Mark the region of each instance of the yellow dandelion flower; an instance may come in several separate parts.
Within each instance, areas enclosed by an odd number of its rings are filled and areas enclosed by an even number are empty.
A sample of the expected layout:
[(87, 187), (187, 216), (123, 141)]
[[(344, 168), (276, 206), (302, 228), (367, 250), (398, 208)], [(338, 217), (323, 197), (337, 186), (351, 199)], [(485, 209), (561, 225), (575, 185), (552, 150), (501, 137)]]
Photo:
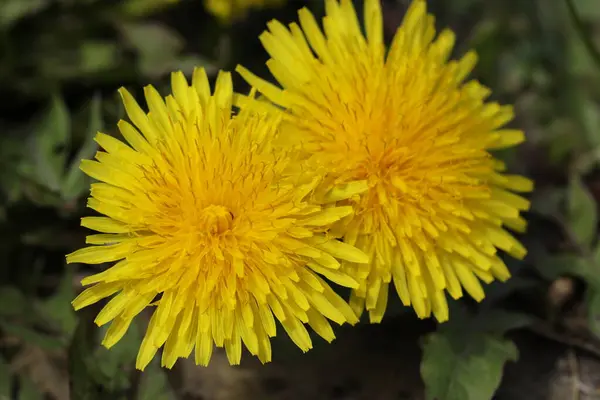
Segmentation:
[[(457, 61), (448, 60), (455, 41), (454, 33), (446, 29), (436, 37), (434, 17), (428, 14), (425, 0), (413, 1), (387, 52), (384, 44), (381, 6), (379, 0), (366, 0), (364, 4), (364, 37), (351, 0), (327, 0), (323, 34), (313, 15), (306, 9), (299, 10), (299, 25), (293, 22), (288, 28), (274, 20), (260, 38), (271, 58), (267, 65), (282, 89), (263, 80), (241, 67), (237, 68), (243, 77), (269, 100), (287, 110), (286, 137), (304, 156), (306, 162), (325, 167), (329, 172), (325, 187), (350, 186), (357, 180), (367, 180), (369, 192), (341, 201), (337, 205), (355, 205), (355, 214), (334, 225), (332, 231), (370, 256), (370, 264), (343, 263), (343, 269), (359, 280), (360, 287), (352, 291), (350, 303), (359, 315), (366, 307), (372, 322), (380, 322), (386, 309), (389, 286), (392, 281), (403, 304), (413, 307), (420, 319), (434, 315), (440, 322), (449, 319), (445, 290), (454, 298), (460, 298), (464, 290), (478, 302), (484, 298), (483, 282), (509, 279), (509, 271), (497, 253), (499, 249), (520, 260), (527, 251), (504, 227), (521, 232), (527, 225), (520, 212), (529, 208), (529, 201), (513, 192), (531, 192), (533, 184), (528, 178), (504, 174), (505, 165), (491, 155), (489, 151), (516, 145), (524, 140), (523, 131), (501, 128), (514, 117), (512, 107), (485, 101), (491, 91), (476, 81), (464, 81), (476, 63), (476, 53), (469, 52)], [(267, 104), (242, 98), (238, 101), (241, 106), (268, 109)]]
[(225, 22), (233, 22), (233, 21), (243, 17), (250, 9), (255, 9), (268, 6), (280, 6), (287, 0), (205, 0), (205, 6), (208, 10), (211, 13), (220, 19)]
[(321, 206), (307, 201), (319, 178), (312, 175), (291, 176), (287, 172), (293, 159), (287, 152), (275, 152), (271, 143), (276, 135), (281, 118), (276, 115), (265, 116), (244, 111), (232, 117), (232, 84), (230, 73), (220, 73), (212, 96), (205, 70), (196, 69), (190, 86), (181, 72), (172, 74), (172, 94), (163, 99), (151, 85), (144, 89), (149, 113), (144, 112), (125, 88), (120, 90), (127, 114), (135, 126), (121, 120), (117, 126), (129, 145), (100, 132), (95, 138), (103, 150), (96, 154), (96, 161), (84, 160), (80, 169), (100, 182), (92, 185), (88, 206), (105, 216), (83, 217), (81, 225), (99, 232), (86, 238), (90, 245), (67, 256), (68, 262), (94, 264), (117, 262), (107, 270), (84, 279), (83, 285), (91, 285), (72, 302), (76, 310), (115, 294), (94, 320), (100, 326), (112, 321), (103, 342), (108, 349), (121, 339), (135, 316), (148, 306), (156, 305), (137, 358), (136, 368), (143, 369), (163, 344), (162, 365), (171, 368), (179, 357), (188, 357), (194, 348), (196, 364), (209, 364), (214, 345), (224, 347), (231, 365), (240, 363), (242, 344), (263, 362), (271, 361), (270, 337), (276, 335), (276, 319), (300, 350), (307, 351), (313, 346), (305, 324), (329, 342), (335, 338), (327, 318), (339, 324), (357, 322), (357, 318), (348, 304), (331, 289), (320, 275), (347, 287), (357, 287), (357, 282), (340, 271), (340, 260), (367, 263), (364, 253), (325, 234), (327, 225), (352, 213), (351, 206)]

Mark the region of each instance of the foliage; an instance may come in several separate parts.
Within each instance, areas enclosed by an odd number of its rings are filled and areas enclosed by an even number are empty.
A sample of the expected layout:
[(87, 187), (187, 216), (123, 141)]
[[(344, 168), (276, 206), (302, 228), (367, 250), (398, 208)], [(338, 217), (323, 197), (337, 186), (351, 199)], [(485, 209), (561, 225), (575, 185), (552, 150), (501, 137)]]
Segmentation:
[(451, 322), (443, 326), (437, 331), (426, 336), (421, 367), (421, 374), (426, 386), (427, 399), (469, 400), (486, 399), (492, 398), (501, 381), (503, 365), (508, 361), (517, 361), (519, 352), (514, 342), (503, 337), (506, 331), (527, 325), (530, 321), (528, 317), (520, 314), (497, 310), (471, 315), (461, 308), (455, 308)]
[[(80, 159), (92, 157), (97, 150), (93, 135), (100, 130), (113, 135), (117, 120), (124, 115), (115, 92), (120, 85), (138, 89), (149, 83), (164, 87), (170, 71), (180, 69), (189, 74), (193, 66), (204, 65), (213, 77), (218, 67), (230, 69), (239, 62), (262, 74), (265, 58), (257, 37), (273, 16), (290, 22), (295, 16), (295, 1), (285, 7), (253, 12), (234, 26), (223, 26), (205, 11), (202, 0), (0, 0), (0, 92), (6, 101), (0, 104), (0, 354), (0, 398), (31, 399), (173, 399), (182, 397), (171, 387), (172, 377), (155, 361), (142, 375), (133, 368), (143, 326), (135, 326), (110, 352), (99, 345), (103, 332), (92, 323), (96, 310), (73, 312), (69, 302), (80, 289), (80, 278), (93, 272), (88, 266), (65, 267), (64, 255), (83, 244), (85, 231), (78, 226), (80, 217), (89, 214), (84, 205), (90, 182), (79, 169)], [(529, 141), (520, 150), (500, 153), (510, 169), (536, 179), (528, 233), (522, 237), (531, 252), (525, 261), (508, 265), (515, 276), (507, 283), (490, 285), (485, 302), (475, 305), (467, 301), (453, 302), (450, 321), (428, 332), (422, 339), (423, 354), (420, 369), (428, 400), (490, 400), (502, 382), (504, 366), (518, 360), (519, 350), (509, 331), (522, 331), (539, 322), (560, 318), (564, 310), (520, 306), (547, 290), (557, 279), (567, 277), (580, 283), (585, 293), (574, 300), (582, 304), (590, 335), (600, 338), (600, 245), (597, 232), (600, 191), (600, 13), (595, 0), (534, 1), (506, 0), (429, 1), (440, 25), (455, 28), (460, 52), (474, 46), (480, 58), (475, 77), (493, 89), (494, 100), (516, 104), (517, 126), (525, 130)], [(386, 23), (392, 27), (400, 21), (403, 1), (386, 1)], [(321, 0), (305, 1), (318, 14), (324, 12)], [(411, 318), (402, 306), (389, 305), (404, 318)], [(235, 87), (246, 90), (238, 80)]]

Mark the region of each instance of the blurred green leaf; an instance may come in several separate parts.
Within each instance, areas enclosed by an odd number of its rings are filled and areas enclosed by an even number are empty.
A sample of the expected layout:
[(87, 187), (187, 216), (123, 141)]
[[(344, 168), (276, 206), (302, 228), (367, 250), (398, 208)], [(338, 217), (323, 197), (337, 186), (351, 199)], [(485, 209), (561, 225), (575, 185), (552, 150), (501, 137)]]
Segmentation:
[(590, 20), (594, 20), (600, 17), (600, 9), (596, 0), (574, 0), (573, 3), (577, 10), (579, 15), (581, 15), (582, 19)]
[(426, 338), (421, 366), (421, 373), (426, 389), (426, 398), (440, 400), (485, 400), (492, 399), (502, 377), (504, 364), (508, 361), (516, 361), (518, 357), (518, 350), (512, 341), (504, 339), (488, 334), (470, 334), (468, 338), (440, 332), (431, 334)]
[[(578, 108), (579, 117), (581, 122), (588, 145), (595, 149), (600, 147), (600, 109), (597, 104), (594, 103), (592, 99), (584, 98), (582, 93), (580, 94), (582, 98)], [(588, 171), (580, 171), (584, 173)]]
[(83, 43), (80, 48), (80, 70), (84, 73), (98, 73), (109, 69), (113, 67), (118, 63), (119, 53), (118, 47), (114, 42), (90, 40)]
[(497, 309), (482, 313), (477, 318), (477, 324), (482, 327), (482, 331), (492, 333), (503, 334), (509, 331), (526, 327), (534, 323), (534, 318), (528, 314)]
[(587, 315), (589, 328), (596, 336), (600, 337), (600, 243), (594, 250), (592, 254), (592, 259), (589, 272), (586, 275), (586, 283), (588, 283), (588, 287), (586, 289), (585, 300), (585, 304), (587, 308)]
[[(600, 243), (598, 243), (594, 249), (593, 249), (591, 257), (592, 257), (592, 261), (595, 265), (600, 267)], [(599, 281), (600, 283), (600, 279), (599, 277)]]
[(217, 68), (216, 64), (202, 57), (195, 55), (185, 55), (179, 54), (184, 47), (183, 39), (174, 31), (160, 24), (153, 22), (137, 22), (135, 23), (124, 23), (119, 26), (120, 32), (125, 40), (138, 54), (138, 68), (141, 74), (156, 78), (175, 70), (180, 70), (187, 74), (191, 74), (194, 68), (200, 66), (204, 67), (209, 75), (216, 72)]
[(54, 350), (64, 348), (65, 342), (58, 338), (48, 335), (40, 333), (29, 327), (4, 320), (0, 320), (0, 328), (6, 333), (34, 345), (47, 350)]
[(91, 317), (91, 311), (85, 309), (80, 312), (82, 314), (74, 334), (68, 350), (70, 383), (71, 398), (85, 400), (98, 400), (102, 398), (98, 392), (97, 380), (95, 377), (98, 373), (93, 362), (93, 355), (95, 331), (95, 327), (93, 323), (85, 318), (87, 316)]
[(511, 330), (521, 328), (531, 324), (534, 320), (531, 316), (518, 312), (509, 311), (501, 309), (484, 307), (480, 307), (476, 313), (469, 312), (460, 302), (451, 303), (451, 321), (442, 325), (440, 331), (449, 332), (454, 332), (461, 335), (488, 333), (494, 335), (502, 335)]
[(195, 67), (203, 67), (209, 77), (216, 74), (219, 69), (215, 62), (214, 62), (202, 57), (193, 55), (182, 55), (177, 58), (173, 63), (171, 70), (176, 71), (174, 70), (182, 71), (186, 75), (191, 76)]
[(36, 182), (24, 182), (23, 187), (23, 192), (26, 197), (33, 202), (39, 206), (43, 207), (48, 206), (57, 207), (61, 202), (61, 198), (54, 192), (47, 188)]
[(11, 386), (12, 374), (9, 366), (6, 362), (4, 358), (0, 355), (0, 399), (4, 400), (5, 399), (9, 399), (11, 396)]
[(552, 187), (548, 188), (543, 188), (533, 193), (531, 201), (531, 211), (548, 218), (553, 219), (560, 215), (561, 206), (565, 200), (568, 194), (564, 187)]
[(19, 389), (20, 387), (18, 398), (20, 400), (43, 400), (44, 398), (43, 396), (36, 387), (31, 380), (23, 376), (21, 376), (19, 380)]
[[(584, 77), (589, 76), (594, 73), (597, 65), (593, 57), (590, 53), (585, 43), (581, 41), (577, 32), (573, 32), (568, 39), (568, 57), (570, 61), (568, 67), (569, 72), (575, 77)], [(576, 85), (570, 89), (577, 89)]]
[(572, 119), (568, 118), (558, 119), (558, 118), (551, 122), (546, 131), (546, 135), (548, 150), (548, 156), (551, 162), (555, 165), (562, 167), (572, 153), (578, 149), (589, 147), (584, 138), (583, 135), (573, 135), (573, 131), (574, 131), (580, 128)]
[(38, 309), (44, 317), (56, 324), (63, 334), (70, 338), (74, 332), (77, 324), (77, 317), (71, 305), (71, 301), (75, 298), (75, 292), (73, 288), (73, 276), (72, 271), (68, 270), (63, 276), (55, 294), (47, 300), (38, 304)]
[(504, 364), (508, 361), (516, 361), (518, 357), (518, 350), (513, 342), (502, 337), (507, 330), (521, 327), (530, 323), (530, 318), (522, 314), (496, 310), (486, 310), (473, 316), (458, 304), (452, 309), (452, 317), (449, 322), (439, 326), (438, 331), (427, 335), (424, 342), (421, 366), (421, 375), (425, 384), (427, 399), (444, 400), (483, 400), (492, 399), (502, 377)]
[[(596, 95), (593, 90), (595, 82), (600, 82), (598, 73), (600, 65), (593, 58), (589, 50), (578, 37), (572, 34), (567, 37), (568, 60), (568, 70), (565, 71), (563, 97), (566, 101), (565, 108), (570, 115), (573, 126), (570, 130), (567, 130), (563, 142), (570, 138), (573, 142), (564, 147), (578, 149), (584, 153), (591, 153), (600, 148), (600, 110), (596, 100)], [(575, 164), (580, 174), (587, 174), (592, 168), (598, 164), (598, 157), (593, 157), (588, 161), (589, 156), (585, 154), (576, 160)], [(573, 134), (574, 129), (579, 131), (579, 134)], [(582, 86), (581, 82), (586, 82), (588, 86)]]
[(539, 273), (545, 278), (549, 280), (553, 280), (561, 276), (568, 275), (580, 277), (586, 276), (588, 272), (588, 267), (587, 260), (578, 254), (568, 253), (563, 253), (559, 254), (546, 256), (535, 265)]
[(90, 113), (86, 138), (71, 164), (63, 181), (61, 190), (62, 198), (67, 201), (79, 198), (82, 194), (88, 190), (90, 179), (81, 171), (79, 167), (82, 159), (91, 159), (94, 155), (98, 147), (94, 139), (97, 132), (102, 130), (103, 125), (101, 104), (101, 97), (95, 94), (90, 104)]
[[(482, 307), (493, 307), (497, 302), (502, 300), (514, 293), (529, 290), (539, 284), (539, 279), (524, 278), (520, 276), (515, 276), (506, 282), (494, 281), (486, 287), (484, 303), (482, 303)], [(510, 270), (510, 265), (508, 265), (508, 266)]]
[(137, 52), (139, 56), (139, 68), (141, 73), (152, 77), (156, 77), (161, 75), (170, 71), (174, 61), (183, 47), (182, 39), (174, 32), (164, 26), (157, 23), (147, 22), (139, 23), (125, 23), (120, 26), (121, 32), (125, 39)]
[(43, 118), (39, 123), (35, 132), (32, 138), (33, 142), (33, 153), (31, 154), (34, 167), (34, 177), (39, 183), (44, 185), (54, 191), (59, 191), (64, 171), (67, 153), (67, 147), (70, 137), (70, 117), (69, 112), (61, 97), (55, 96), (52, 101), (49, 109)]
[(579, 245), (589, 247), (595, 239), (598, 219), (595, 199), (592, 196), (587, 188), (578, 176), (572, 176), (569, 183), (567, 202), (567, 223), (578, 241)]
[[(109, 350), (99, 345), (98, 340), (103, 332), (100, 332), (93, 322), (95, 311), (91, 308), (78, 311), (79, 322), (68, 350), (71, 398), (85, 400), (127, 400), (124, 395), (124, 391), (128, 390), (131, 384), (129, 380), (135, 357), (132, 346), (139, 346), (140, 342), (137, 329), (133, 324), (119, 343)], [(101, 330), (106, 331), (106, 326)]]
[[(588, 18), (592, 15), (589, 4), (595, 3), (595, 0), (575, 0), (564, 2), (565, 7), (560, 9), (566, 11), (566, 17), (564, 21), (564, 37), (566, 41), (566, 55), (568, 58), (568, 63), (567, 67), (572, 76), (577, 77), (586, 77), (588, 78), (597, 72), (598, 65), (597, 51), (594, 44), (594, 32), (593, 25), (589, 25), (583, 19)], [(578, 89), (576, 83), (571, 89)], [(591, 7), (598, 9), (597, 4)]]
[(588, 324), (590, 329), (596, 336), (600, 337), (600, 288), (588, 287), (586, 291), (585, 302), (587, 309), (587, 314)]
[(11, 204), (17, 201), (21, 197), (22, 193), (22, 179), (16, 174), (14, 170), (12, 172), (7, 168), (0, 168), (0, 189), (3, 195), (6, 200), (6, 204)]
[(23, 170), (25, 147), (22, 139), (28, 132), (22, 127), (9, 127), (0, 137), (0, 191), (6, 200), (6, 204), (10, 204), (15, 202), (22, 196), (23, 178), (20, 174)]
[(164, 369), (160, 367), (160, 362), (156, 357), (147, 368), (141, 376), (140, 387), (139, 385), (137, 400), (171, 400), (176, 398), (170, 386)]
[[(129, 376), (123, 373), (124, 366), (130, 366), (134, 365), (141, 341), (141, 333), (138, 324), (132, 323), (127, 332), (119, 342), (110, 349), (99, 347), (95, 353), (94, 362), (103, 376), (103, 386), (113, 391), (125, 389), (129, 386)], [(101, 328), (100, 335), (103, 336), (108, 328), (108, 324)]]
[(20, 238), (22, 244), (29, 246), (39, 247), (50, 250), (63, 251), (67, 248), (73, 245), (73, 239), (77, 238), (72, 232), (52, 226), (45, 225), (40, 227), (39, 229), (34, 229), (23, 233)]
[(567, 7), (569, 16), (571, 19), (575, 29), (586, 48), (596, 64), (600, 68), (600, 51), (596, 48), (592, 38), (585, 26), (585, 24), (580, 17), (580, 13), (577, 8), (574, 0), (565, 0)]
[(552, 255), (544, 257), (536, 266), (537, 269), (543, 277), (549, 280), (553, 280), (562, 276), (573, 276), (581, 279), (589, 285), (600, 289), (600, 274), (598, 271), (600, 264), (593, 259), (588, 259), (581, 255), (570, 253), (561, 253), (563, 254)]
[(2, 286), (0, 289), (0, 316), (5, 317), (11, 317), (20, 315), (24, 313), (26, 309), (26, 305), (28, 302), (27, 298), (23, 294), (23, 293), (16, 288), (12, 286)]
[(39, 11), (48, 4), (48, 0), (2, 0), (0, 3), (0, 27), (5, 29), (22, 18), (35, 13)]
[[(126, 371), (133, 368), (138, 348), (141, 342), (140, 331), (136, 323), (132, 323), (128, 331), (120, 341), (109, 350), (98, 345), (97, 339), (103, 336), (109, 327), (103, 326), (99, 331), (92, 321), (94, 317), (91, 310), (84, 310), (79, 313), (80, 321), (75, 331), (69, 350), (69, 358), (71, 381), (71, 390), (73, 398), (77, 398), (89, 400), (110, 399), (117, 399), (117, 394), (130, 387), (130, 374)], [(98, 392), (101, 387), (102, 393)]]
[(173, 5), (179, 2), (179, 0), (125, 0), (121, 6), (121, 10), (126, 14), (137, 17), (144, 16), (151, 14)]

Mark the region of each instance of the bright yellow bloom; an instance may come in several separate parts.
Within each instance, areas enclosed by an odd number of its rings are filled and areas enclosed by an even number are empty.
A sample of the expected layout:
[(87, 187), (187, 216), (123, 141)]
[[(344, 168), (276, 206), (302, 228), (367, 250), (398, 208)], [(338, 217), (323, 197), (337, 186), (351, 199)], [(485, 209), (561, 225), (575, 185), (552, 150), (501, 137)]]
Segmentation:
[(366, 255), (353, 247), (325, 235), (326, 226), (352, 213), (351, 206), (322, 206), (306, 202), (320, 178), (297, 171), (294, 176), (287, 175), (293, 160), (286, 152), (275, 152), (271, 143), (275, 140), (281, 118), (277, 115), (264, 116), (246, 111), (232, 117), (232, 81), (229, 73), (220, 73), (212, 96), (205, 71), (197, 69), (190, 87), (182, 73), (172, 74), (173, 95), (163, 99), (152, 86), (145, 87), (145, 97), (150, 111), (147, 115), (125, 89), (120, 90), (128, 116), (136, 127), (124, 121), (119, 121), (118, 128), (130, 146), (101, 132), (95, 139), (104, 150), (96, 154), (96, 161), (84, 160), (80, 169), (101, 182), (93, 184), (88, 206), (106, 216), (82, 218), (82, 225), (101, 233), (88, 236), (87, 243), (93, 245), (68, 255), (68, 262), (96, 264), (117, 261), (115, 265), (101, 273), (85, 278), (82, 283), (91, 286), (74, 300), (74, 308), (79, 309), (116, 294), (94, 320), (99, 326), (112, 321), (103, 342), (108, 349), (121, 339), (135, 316), (148, 306), (157, 305), (139, 351), (136, 366), (142, 370), (164, 343), (162, 365), (171, 368), (179, 357), (188, 357), (194, 348), (196, 364), (208, 365), (214, 345), (224, 347), (231, 365), (240, 363), (242, 343), (264, 363), (271, 360), (270, 338), (276, 334), (276, 318), (300, 350), (307, 351), (313, 346), (304, 322), (327, 341), (334, 340), (334, 334), (326, 317), (337, 323), (356, 323), (357, 319), (350, 306), (329, 287), (319, 274), (347, 287), (358, 287), (353, 279), (340, 272), (338, 259), (367, 263)]
[[(455, 299), (461, 297), (464, 290), (479, 302), (485, 296), (480, 281), (506, 280), (511, 275), (497, 253), (499, 249), (520, 260), (527, 251), (504, 227), (523, 232), (527, 224), (519, 213), (529, 208), (529, 201), (513, 193), (531, 191), (534, 183), (523, 177), (504, 174), (505, 165), (491, 156), (490, 151), (515, 145), (525, 140), (523, 132), (502, 127), (514, 117), (512, 107), (485, 101), (491, 91), (476, 81), (464, 81), (476, 63), (476, 55), (471, 51), (457, 61), (448, 61), (456, 38), (450, 30), (444, 30), (435, 38), (434, 17), (427, 14), (425, 0), (414, 0), (387, 53), (384, 45), (382, 13), (379, 0), (366, 0), (364, 4), (365, 38), (350, 0), (327, 0), (323, 35), (312, 14), (306, 8), (299, 11), (299, 25), (293, 23), (288, 28), (274, 20), (260, 38), (271, 57), (267, 66), (282, 88), (277, 87), (238, 67), (245, 79), (267, 98), (287, 110), (285, 132), (290, 144), (304, 154), (305, 161), (329, 170), (326, 188), (366, 179), (370, 191), (337, 205), (355, 205), (355, 214), (332, 227), (333, 232), (370, 255), (370, 265), (346, 263), (342, 267), (360, 281), (360, 287), (353, 291), (350, 302), (358, 314), (366, 307), (372, 322), (380, 322), (386, 309), (389, 283), (393, 282), (403, 304), (412, 306), (421, 319), (434, 315), (440, 322), (449, 319), (445, 290)], [(268, 110), (269, 105), (241, 98), (240, 105)]]
[(267, 6), (280, 6), (287, 0), (205, 0), (205, 6), (215, 16), (226, 22), (231, 22), (242, 17), (251, 9), (255, 9)]

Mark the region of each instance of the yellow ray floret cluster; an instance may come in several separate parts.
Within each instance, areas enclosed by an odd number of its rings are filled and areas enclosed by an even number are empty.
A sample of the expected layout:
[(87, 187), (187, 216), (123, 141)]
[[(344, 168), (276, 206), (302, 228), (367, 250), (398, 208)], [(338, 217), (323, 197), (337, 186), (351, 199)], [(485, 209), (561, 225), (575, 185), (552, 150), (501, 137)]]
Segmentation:
[(217, 17), (226, 22), (232, 22), (239, 18), (244, 16), (249, 10), (267, 6), (280, 6), (287, 0), (205, 0), (205, 5), (209, 12), (210, 12)]
[[(105, 216), (83, 217), (82, 225), (101, 233), (88, 236), (87, 243), (91, 245), (67, 256), (68, 262), (95, 264), (117, 262), (105, 271), (84, 279), (83, 285), (91, 285), (73, 301), (76, 310), (112, 296), (94, 321), (99, 325), (112, 322), (102, 343), (109, 348), (120, 340), (136, 315), (149, 306), (156, 306), (137, 358), (137, 367), (143, 369), (163, 345), (162, 364), (170, 368), (178, 358), (189, 356), (194, 349), (197, 364), (208, 365), (214, 345), (224, 347), (231, 365), (240, 363), (242, 344), (263, 362), (271, 360), (270, 338), (276, 334), (276, 320), (303, 352), (313, 346), (305, 324), (329, 342), (335, 337), (327, 318), (337, 323), (357, 323), (357, 318), (348, 304), (331, 289), (321, 276), (348, 287), (359, 287), (356, 281), (340, 271), (340, 260), (363, 263), (368, 261), (365, 254), (353, 247), (325, 235), (329, 225), (353, 213), (350, 205), (319, 205), (308, 201), (320, 181), (319, 174), (301, 172), (288, 152), (274, 149), (281, 117), (277, 114), (261, 115), (244, 110), (232, 117), (232, 83), (229, 73), (220, 73), (213, 95), (204, 70), (197, 69), (190, 86), (181, 72), (172, 74), (173, 95), (163, 98), (151, 85), (144, 89), (149, 110), (147, 114), (125, 89), (120, 91), (128, 115), (133, 124), (121, 120), (118, 126), (127, 144), (100, 132), (95, 138), (103, 150), (96, 154), (96, 161), (84, 160), (81, 169), (100, 183), (93, 183), (88, 206)], [(338, 198), (341, 192), (333, 190), (329, 197)]]
[[(333, 225), (331, 232), (369, 255), (370, 264), (343, 263), (343, 270), (359, 281), (360, 286), (353, 290), (350, 303), (359, 315), (366, 307), (372, 322), (380, 322), (386, 309), (389, 283), (393, 283), (402, 302), (413, 307), (419, 317), (424, 318), (433, 314), (440, 322), (449, 319), (445, 290), (454, 298), (462, 297), (463, 289), (478, 302), (485, 297), (480, 281), (506, 280), (511, 275), (497, 253), (498, 249), (516, 258), (523, 258), (527, 251), (505, 228), (523, 232), (527, 224), (519, 214), (529, 208), (529, 201), (514, 193), (532, 191), (533, 183), (524, 177), (504, 174), (504, 163), (492, 157), (490, 151), (515, 145), (525, 140), (522, 131), (501, 128), (514, 117), (512, 107), (485, 101), (491, 91), (477, 82), (465, 80), (477, 61), (472, 51), (455, 61), (448, 61), (456, 38), (451, 31), (445, 30), (436, 37), (433, 16), (427, 14), (425, 0), (413, 1), (387, 52), (384, 45), (382, 14), (379, 0), (364, 0), (364, 36), (351, 0), (327, 0), (322, 32), (312, 14), (306, 8), (299, 11), (299, 24), (293, 23), (287, 27), (276, 21), (269, 23), (269, 30), (259, 37), (270, 56), (268, 67), (281, 87), (274, 86), (239, 66), (238, 71), (269, 100), (286, 111), (285, 123), (286, 145), (300, 153), (306, 164), (329, 171), (320, 190), (326, 192), (338, 186), (367, 180), (368, 192), (337, 202), (338, 206), (352, 205), (356, 212)], [(276, 107), (242, 98), (240, 104), (277, 113)]]

